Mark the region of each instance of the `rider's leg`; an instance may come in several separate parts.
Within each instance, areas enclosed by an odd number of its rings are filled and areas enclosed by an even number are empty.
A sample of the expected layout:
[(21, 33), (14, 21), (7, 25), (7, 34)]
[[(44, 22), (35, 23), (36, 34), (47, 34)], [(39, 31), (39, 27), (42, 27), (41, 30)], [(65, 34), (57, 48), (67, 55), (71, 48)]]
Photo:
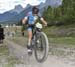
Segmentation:
[(32, 35), (32, 28), (28, 28), (28, 49), (32, 48), (31, 47), (31, 43)]
[(28, 44), (30, 47), (31, 43), (32, 35), (32, 31), (28, 31), (28, 37), (29, 35), (28, 40)]

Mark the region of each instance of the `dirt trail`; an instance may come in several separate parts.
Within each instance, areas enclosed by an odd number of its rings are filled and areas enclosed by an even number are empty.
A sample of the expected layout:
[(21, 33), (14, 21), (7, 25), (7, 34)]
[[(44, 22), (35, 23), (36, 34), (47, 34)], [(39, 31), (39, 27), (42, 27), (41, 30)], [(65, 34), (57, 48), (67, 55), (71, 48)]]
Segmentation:
[(16, 63), (14, 67), (75, 67), (75, 62), (70, 61), (69, 63), (67, 59), (66, 61), (65, 57), (64, 59), (58, 56), (52, 55), (50, 54), (47, 59), (44, 63), (38, 63), (35, 58), (34, 55), (34, 53), (32, 56), (28, 56), (27, 51), (28, 50), (24, 47), (14, 43), (14, 42), (7, 40), (6, 40), (8, 48), (9, 48), (10, 55), (15, 56), (17, 58), (22, 62), (23, 62), (23, 64), (19, 64), (17, 65)]

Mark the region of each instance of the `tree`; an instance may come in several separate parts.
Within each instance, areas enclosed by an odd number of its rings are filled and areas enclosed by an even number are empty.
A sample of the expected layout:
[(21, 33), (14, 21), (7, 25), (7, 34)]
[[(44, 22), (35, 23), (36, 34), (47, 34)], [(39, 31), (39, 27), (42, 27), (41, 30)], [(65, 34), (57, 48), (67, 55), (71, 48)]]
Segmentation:
[(65, 24), (71, 24), (75, 22), (75, 0), (63, 0), (62, 5), (58, 7), (53, 8), (49, 6), (47, 9), (48, 10), (44, 10), (43, 15), (46, 19), (47, 21), (51, 23), (51, 22), (55, 21), (59, 21), (64, 23)]
[(75, 18), (75, 8), (74, 10), (75, 6), (74, 8), (75, 4), (75, 0), (70, 0), (66, 1), (68, 0), (63, 0), (62, 7), (63, 18), (65, 22), (69, 24), (70, 23), (74, 22)]

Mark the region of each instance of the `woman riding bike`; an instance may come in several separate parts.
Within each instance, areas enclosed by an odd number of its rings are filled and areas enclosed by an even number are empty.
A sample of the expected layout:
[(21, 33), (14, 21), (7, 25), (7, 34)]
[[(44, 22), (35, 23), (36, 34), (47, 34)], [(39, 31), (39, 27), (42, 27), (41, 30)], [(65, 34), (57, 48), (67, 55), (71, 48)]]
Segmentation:
[(27, 22), (28, 25), (28, 30), (27, 28), (28, 32), (29, 39), (28, 37), (28, 42), (27, 46), (28, 52), (31, 52), (32, 54), (31, 46), (32, 48), (31, 44), (32, 34), (32, 29), (38, 18), (40, 18), (40, 21), (46, 26), (47, 26), (47, 22), (45, 21), (43, 17), (39, 16), (39, 9), (35, 6), (33, 7), (31, 12), (28, 12), (27, 16), (24, 17), (22, 21), (22, 22), (24, 25), (27, 21), (28, 23)]

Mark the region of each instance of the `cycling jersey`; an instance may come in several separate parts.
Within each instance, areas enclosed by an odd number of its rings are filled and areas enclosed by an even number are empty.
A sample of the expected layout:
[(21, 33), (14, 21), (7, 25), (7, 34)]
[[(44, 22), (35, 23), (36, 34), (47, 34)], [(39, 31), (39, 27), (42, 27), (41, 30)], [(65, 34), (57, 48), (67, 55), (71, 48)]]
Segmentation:
[(33, 12), (28, 12), (26, 17), (24, 18), (27, 19), (28, 19), (28, 24), (34, 24), (38, 18), (41, 18), (41, 16), (37, 15), (39, 16), (35, 16), (31, 13)]
[[(42, 19), (42, 18), (39, 13), (38, 16), (35, 16), (31, 13), (33, 12), (29, 12), (25, 18), (26, 19), (28, 20), (27, 24), (32, 25), (34, 25), (37, 19), (38, 21), (39, 17), (41, 21)], [(28, 27), (28, 30), (31, 31), (32, 29), (32, 27)]]

